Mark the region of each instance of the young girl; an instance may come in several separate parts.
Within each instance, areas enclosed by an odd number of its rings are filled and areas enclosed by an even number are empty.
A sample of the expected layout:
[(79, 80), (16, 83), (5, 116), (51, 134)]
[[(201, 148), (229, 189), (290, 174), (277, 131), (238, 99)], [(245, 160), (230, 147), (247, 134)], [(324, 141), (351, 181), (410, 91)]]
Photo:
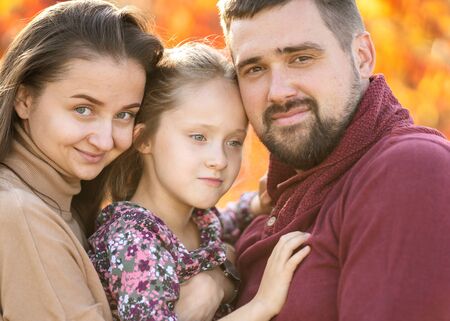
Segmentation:
[[(243, 225), (250, 220), (248, 211), (243, 211), (234, 216), (219, 213), (212, 207), (230, 187), (238, 174), (247, 127), (247, 122), (231, 66), (216, 50), (201, 44), (185, 44), (166, 53), (148, 84), (144, 105), (137, 116), (133, 149), (123, 155), (115, 164), (115, 173), (109, 180), (113, 200), (122, 200), (105, 207), (98, 220), (99, 228), (90, 239), (92, 251), (90, 257), (99, 273), (113, 310), (117, 309), (119, 320), (177, 320), (175, 305), (180, 295), (180, 285), (202, 271), (212, 270), (227, 263), (225, 247), (221, 239), (237, 225)], [(250, 303), (228, 315), (222, 320), (268, 320), (279, 312), (284, 301), (290, 280), (297, 265), (309, 251), (307, 247), (291, 255), (306, 239), (306, 234), (296, 232), (285, 236), (278, 244), (269, 260), (259, 292)], [(221, 221), (228, 229), (221, 232)]]

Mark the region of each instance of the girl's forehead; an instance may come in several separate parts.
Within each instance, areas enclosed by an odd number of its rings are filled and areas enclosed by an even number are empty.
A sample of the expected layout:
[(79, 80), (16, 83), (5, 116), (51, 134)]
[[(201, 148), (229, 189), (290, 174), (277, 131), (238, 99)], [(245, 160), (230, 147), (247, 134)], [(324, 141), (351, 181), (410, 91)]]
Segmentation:
[(201, 100), (208, 96), (214, 95), (219, 99), (226, 96), (239, 94), (239, 90), (237, 82), (233, 80), (223, 77), (215, 77), (210, 79), (204, 79), (182, 84), (182, 85), (177, 88), (175, 93), (178, 101), (182, 103), (186, 101), (193, 100), (191, 101)]
[(247, 126), (247, 120), (238, 89), (236, 85), (227, 79), (217, 79), (197, 85), (184, 86), (184, 92), (177, 97), (178, 98), (174, 108), (165, 113), (163, 117), (172, 122), (182, 125), (201, 125), (205, 127), (226, 128), (232, 128), (232, 130), (243, 129), (245, 130)]

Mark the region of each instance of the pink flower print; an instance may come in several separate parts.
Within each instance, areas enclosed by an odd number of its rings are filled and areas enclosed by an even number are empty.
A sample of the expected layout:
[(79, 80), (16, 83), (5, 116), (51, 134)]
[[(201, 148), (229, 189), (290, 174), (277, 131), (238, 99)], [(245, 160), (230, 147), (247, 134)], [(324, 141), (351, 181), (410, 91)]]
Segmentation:
[(149, 231), (144, 231), (146, 232), (143, 232), (142, 236), (144, 240), (152, 240), (153, 238), (152, 232), (151, 234)]
[(128, 257), (133, 256), (135, 255), (138, 250), (137, 245), (131, 245), (133, 246), (129, 246), (127, 250), (127, 255)]
[(149, 260), (140, 260), (138, 265), (139, 269), (142, 272), (151, 270), (150, 269), (150, 267)]
[(143, 292), (147, 290), (149, 281), (139, 281), (137, 288), (137, 289), (139, 292)]

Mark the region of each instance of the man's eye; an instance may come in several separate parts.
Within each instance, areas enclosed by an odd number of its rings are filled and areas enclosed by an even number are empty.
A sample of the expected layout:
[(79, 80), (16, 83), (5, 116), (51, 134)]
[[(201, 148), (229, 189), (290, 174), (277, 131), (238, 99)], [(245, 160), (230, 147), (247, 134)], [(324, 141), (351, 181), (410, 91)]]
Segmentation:
[(204, 135), (200, 134), (194, 134), (189, 136), (196, 141), (206, 141), (206, 137)]
[(83, 116), (88, 116), (92, 114), (92, 110), (88, 107), (84, 106), (79, 106), (81, 107), (76, 107), (75, 110), (76, 113)]
[(300, 56), (296, 57), (293, 61), (297, 63), (303, 64), (308, 62), (313, 59), (311, 58), (313, 57), (307, 56)]
[(245, 72), (245, 74), (254, 74), (262, 71), (263, 69), (263, 68), (259, 66), (256, 66), (248, 68)]

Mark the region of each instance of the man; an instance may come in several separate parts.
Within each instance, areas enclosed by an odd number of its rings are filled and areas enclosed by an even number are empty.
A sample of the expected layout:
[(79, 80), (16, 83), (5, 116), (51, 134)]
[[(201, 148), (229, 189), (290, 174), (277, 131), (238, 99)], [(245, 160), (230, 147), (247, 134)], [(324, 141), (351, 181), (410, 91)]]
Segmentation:
[(267, 189), (275, 205), (269, 217), (256, 218), (237, 243), (238, 267), (243, 277), (238, 305), (248, 302), (256, 292), (268, 257), (278, 238), (289, 231), (298, 230), (310, 232), (311, 254), (299, 267), (292, 281), (287, 300), (276, 320), (317, 321), (436, 321), (450, 320), (450, 144), (440, 133), (432, 129), (414, 126), (407, 110), (402, 108), (391, 92), (382, 75), (373, 75), (375, 52), (370, 35), (366, 32), (355, 2), (351, 0), (220, 0), (219, 5), (226, 40), (236, 67), (240, 89), (248, 117), (258, 136), (271, 152)]

